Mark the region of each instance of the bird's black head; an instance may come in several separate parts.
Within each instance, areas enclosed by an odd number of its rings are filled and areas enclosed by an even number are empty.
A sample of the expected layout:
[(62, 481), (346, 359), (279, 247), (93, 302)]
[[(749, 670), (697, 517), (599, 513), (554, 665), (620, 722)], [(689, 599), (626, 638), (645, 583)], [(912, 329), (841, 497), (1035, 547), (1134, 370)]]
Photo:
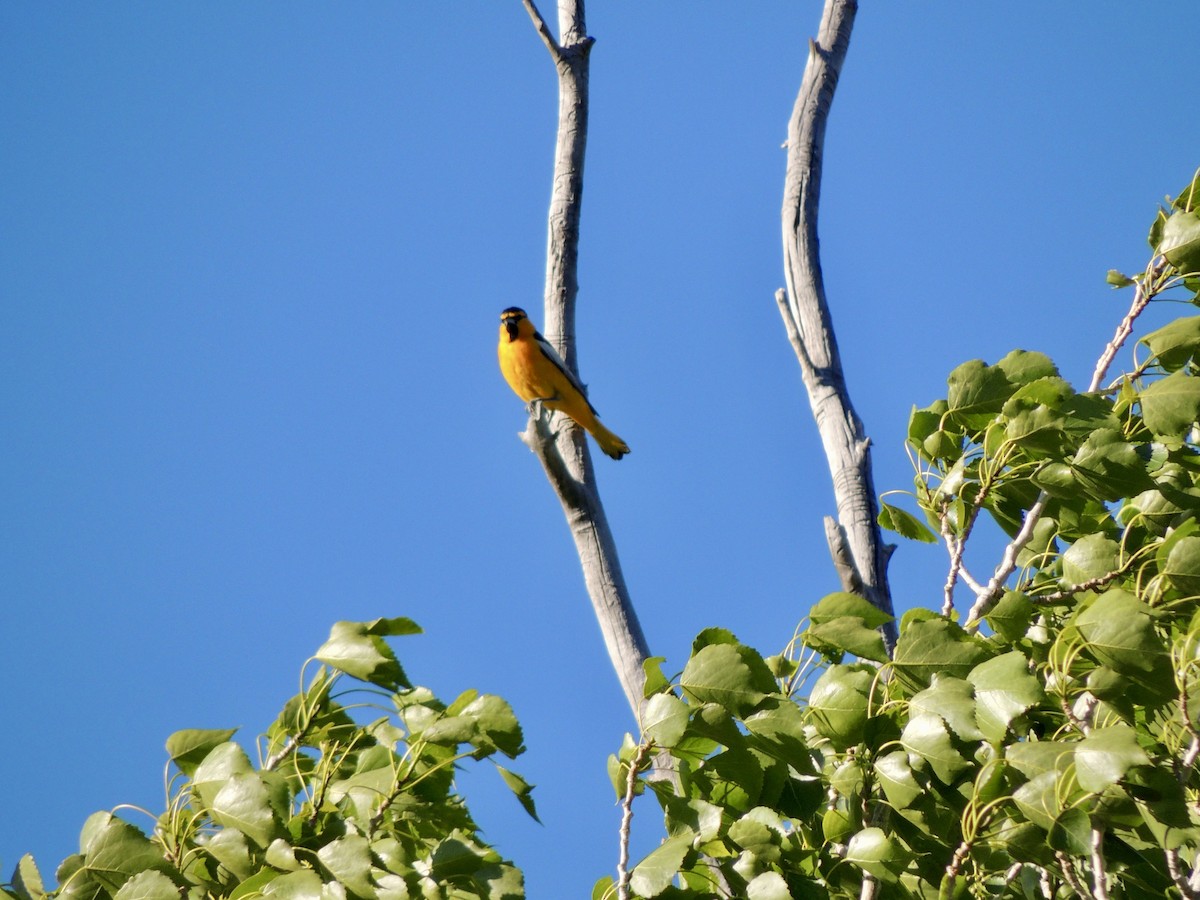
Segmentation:
[(509, 342), (513, 341), (517, 338), (519, 326), (521, 321), (527, 318), (525, 311), (517, 307), (510, 307), (502, 311), (501, 316), (502, 327), (504, 328), (508, 336)]

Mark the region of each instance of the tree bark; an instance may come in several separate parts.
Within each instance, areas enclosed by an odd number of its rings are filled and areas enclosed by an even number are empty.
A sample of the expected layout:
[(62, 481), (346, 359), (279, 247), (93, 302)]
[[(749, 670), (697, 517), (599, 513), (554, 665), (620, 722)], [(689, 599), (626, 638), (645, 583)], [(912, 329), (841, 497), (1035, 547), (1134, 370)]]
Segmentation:
[[(650, 654), (627, 589), (615, 545), (597, 486), (591, 456), (584, 431), (563, 414), (542, 412), (532, 417), (522, 438), (537, 455), (561, 503), (579, 555), (585, 582), (611, 661), (636, 718), (640, 714), (645, 676), (643, 664)], [(578, 372), (575, 336), (575, 306), (578, 289), (577, 269), (584, 163), (587, 136), (589, 55), (594, 40), (585, 33), (584, 0), (558, 0), (559, 40), (555, 38), (532, 0), (522, 0), (554, 62), (559, 81), (559, 110), (552, 193), (549, 211), (544, 311), (544, 334), (571, 370)]]
[[(777, 299), (801, 372), (832, 477), (837, 509), (837, 520), (826, 519), (827, 538), (845, 590), (860, 594), (890, 616), (893, 610), (886, 570), (892, 547), (883, 543), (877, 521), (878, 509), (871, 468), (869, 441), (851, 402), (845, 381), (824, 288), (820, 261), (817, 223), (825, 128), (857, 8), (857, 0), (826, 0), (817, 41), (811, 41), (804, 75), (789, 124), (787, 165), (782, 216), (784, 265), (787, 290), (778, 292)], [(882, 628), (889, 653), (896, 642), (896, 628), (894, 622)]]

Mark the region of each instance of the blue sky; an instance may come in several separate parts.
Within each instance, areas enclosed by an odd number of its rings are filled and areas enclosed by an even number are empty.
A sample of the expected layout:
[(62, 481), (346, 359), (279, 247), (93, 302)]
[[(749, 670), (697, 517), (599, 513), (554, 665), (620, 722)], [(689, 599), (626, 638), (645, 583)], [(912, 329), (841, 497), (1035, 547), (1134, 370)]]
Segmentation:
[[(558, 504), (517, 434), (525, 414), (495, 369), (497, 313), (520, 304), (539, 322), (557, 85), (550, 62), (518, 0), (435, 6), (403, 3), (5, 4), (0, 7), (0, 602), (5, 739), (0, 748), (0, 868), (32, 850), (47, 873), (73, 848), (86, 815), (124, 802), (162, 809), (163, 740), (180, 727), (239, 727), (250, 742), (296, 688), (299, 669), (337, 620), (409, 615), (428, 632), (396, 645), (410, 676), (449, 699), (470, 687), (506, 696), (523, 722), (529, 751), (514, 767), (534, 783), (544, 826), (530, 822), (490, 771), (467, 771), (460, 782), (489, 838), (525, 869), (530, 896), (581, 896), (616, 863), (618, 818), (604, 764), (633, 722), (607, 661)], [(695, 632), (719, 624), (768, 653), (782, 648), (810, 604), (837, 587), (820, 526), (832, 503), (824, 461), (772, 294), (782, 283), (779, 228), (785, 129), (820, 5), (766, 0), (751, 5), (591, 3), (592, 113), (583, 215), (578, 332), (580, 369), (603, 418), (634, 450), (619, 464), (597, 455), (596, 468), (627, 579), (652, 650), (680, 669)], [(1195, 33), (1200, 9), (1185, 3), (863, 4), (828, 131), (821, 231), (827, 286), (852, 394), (873, 439), (878, 490), (906, 489), (913, 475), (901, 445), (909, 409), (940, 396), (947, 372), (970, 357), (994, 361), (1015, 347), (1044, 350), (1081, 386), (1129, 300), (1103, 284), (1107, 268), (1139, 269), (1156, 201), (1184, 186), (1199, 162), (1200, 134), (1179, 37)], [(891, 565), (899, 607), (939, 604), (944, 552), (906, 544)], [(641, 851), (653, 840), (658, 815), (648, 801), (638, 809)]]

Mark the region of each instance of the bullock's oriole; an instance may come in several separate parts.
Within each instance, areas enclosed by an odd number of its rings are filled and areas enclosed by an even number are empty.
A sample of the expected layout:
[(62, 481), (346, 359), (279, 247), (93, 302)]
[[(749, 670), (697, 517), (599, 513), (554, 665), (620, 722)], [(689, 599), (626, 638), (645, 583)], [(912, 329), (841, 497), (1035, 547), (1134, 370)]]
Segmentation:
[(624, 441), (598, 421), (596, 411), (586, 397), (581, 383), (569, 370), (554, 349), (536, 329), (522, 309), (511, 306), (502, 312), (498, 351), (500, 369), (505, 379), (514, 392), (528, 404), (540, 402), (547, 408), (565, 413), (592, 435), (603, 452), (614, 459), (620, 459), (631, 450)]

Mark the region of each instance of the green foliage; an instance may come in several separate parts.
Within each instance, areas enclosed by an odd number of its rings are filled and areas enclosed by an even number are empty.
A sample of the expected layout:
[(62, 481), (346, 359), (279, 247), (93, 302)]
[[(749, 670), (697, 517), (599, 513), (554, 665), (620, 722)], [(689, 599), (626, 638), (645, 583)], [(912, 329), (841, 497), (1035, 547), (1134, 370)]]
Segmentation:
[[(462, 798), (454, 792), (454, 772), (461, 760), (520, 755), (523, 750), (522, 732), (507, 702), (469, 690), (447, 706), (425, 688), (412, 686), (385, 638), (420, 632), (414, 622), (401, 618), (335, 624), (303, 692), (291, 699), (258, 744), (263, 763), (256, 765), (232, 738), (236, 730), (187, 730), (174, 733), (166, 745), (174, 769), (166, 809), (149, 834), (109, 812), (94, 813), (83, 827), (79, 851), (57, 867), (58, 889), (48, 891), (31, 856), (22, 858), (3, 893), (15, 900), (185, 900), (268, 897), (278, 900), (343, 900), (357, 898), (445, 900), (518, 900), (525, 897), (521, 873), (482, 840)], [(529, 784), (516, 774), (496, 764), (499, 774), (529, 815), (536, 817)]]
[[(967, 362), (950, 373), (946, 397), (912, 413), (907, 438), (917, 469), (912, 511), (881, 503), (880, 524), (912, 540), (946, 542), (951, 564), (939, 612), (914, 608), (903, 617), (893, 657), (888, 660), (877, 630), (884, 618), (860, 597), (837, 593), (819, 601), (786, 653), (765, 661), (726, 632), (706, 632), (676, 683), (652, 680), (640, 744), (630, 737), (610, 765), (621, 795), (632, 765), (651, 759), (625, 803), (649, 789), (664, 810), (667, 841), (631, 870), (627, 886), (633, 897), (858, 898), (869, 880), (876, 898), (1195, 897), (1188, 883), (1200, 849), (1200, 428), (1200, 316), (1186, 316), (1141, 338), (1133, 371), (1105, 383), (1108, 355), (1088, 392), (1077, 393), (1043, 354), (1016, 350), (997, 363)], [(1167, 292), (1200, 305), (1200, 176), (1158, 218), (1150, 235), (1156, 261), (1134, 278), (1110, 272), (1109, 284), (1134, 290), (1133, 314)], [(989, 520), (1009, 541), (1003, 559), (986, 562), (985, 578), (971, 577), (968, 538)], [(616, 897), (618, 884), (605, 878), (593, 896)]]

